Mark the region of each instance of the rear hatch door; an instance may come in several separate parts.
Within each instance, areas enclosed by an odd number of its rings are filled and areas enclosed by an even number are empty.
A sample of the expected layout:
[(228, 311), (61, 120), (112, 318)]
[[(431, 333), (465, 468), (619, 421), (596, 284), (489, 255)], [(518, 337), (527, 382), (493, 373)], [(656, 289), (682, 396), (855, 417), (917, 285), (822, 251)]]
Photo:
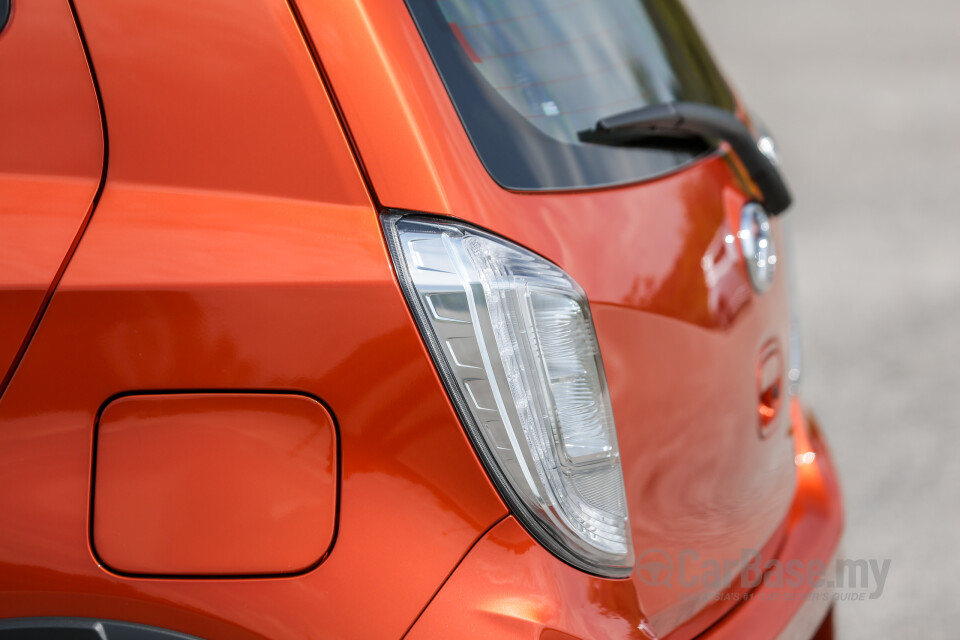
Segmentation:
[[(726, 148), (703, 140), (663, 140), (632, 148), (582, 144), (577, 133), (614, 112), (670, 100), (705, 102), (738, 114), (740, 110), (686, 15), (673, 3), (622, 1), (575, 3), (410, 0), (409, 4), (364, 2), (320, 8), (306, 3), (300, 8), (337, 96), (379, 202), (382, 206), (451, 216), (472, 222), (524, 245), (560, 265), (584, 288), (590, 300), (611, 393), (622, 455), (637, 564), (632, 580), (653, 626), (662, 636), (683, 626), (702, 628), (733, 605), (722, 593), (738, 588), (737, 574), (761, 551), (773, 554), (795, 487), (794, 451), (786, 411), (762, 405), (783, 389), (789, 331), (787, 281), (782, 262), (769, 290), (761, 294), (752, 286), (739, 242), (740, 214), (753, 195)], [(324, 36), (330, 19), (353, 34), (349, 42)], [(774, 219), (771, 238), (783, 257), (782, 224)]]

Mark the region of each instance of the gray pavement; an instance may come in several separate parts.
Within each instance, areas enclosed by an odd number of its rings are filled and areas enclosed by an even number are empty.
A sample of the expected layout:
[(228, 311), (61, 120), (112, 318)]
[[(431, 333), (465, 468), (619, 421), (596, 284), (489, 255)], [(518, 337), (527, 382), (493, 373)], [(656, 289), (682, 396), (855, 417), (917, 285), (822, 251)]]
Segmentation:
[(788, 2), (761, 0), (686, 0), (720, 64), (744, 98), (775, 133), (797, 203), (790, 212), (799, 269), (799, 287), (806, 361), (803, 395), (821, 418), (841, 470), (848, 515), (844, 546), (848, 557), (892, 559), (885, 590), (880, 599), (840, 604), (837, 615), (839, 638), (960, 638), (960, 310), (960, 3), (950, 0), (811, 0)]

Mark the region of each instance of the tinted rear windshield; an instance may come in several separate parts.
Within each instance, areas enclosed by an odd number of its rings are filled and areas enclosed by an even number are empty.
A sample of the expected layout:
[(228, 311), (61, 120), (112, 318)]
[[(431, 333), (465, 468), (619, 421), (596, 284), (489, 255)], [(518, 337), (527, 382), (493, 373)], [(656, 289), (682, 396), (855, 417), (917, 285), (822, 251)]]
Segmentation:
[(615, 147), (580, 142), (578, 132), (593, 128), (599, 118), (652, 104), (677, 100), (699, 102), (733, 110), (734, 102), (730, 92), (683, 8), (674, 0), (406, 0), (477, 153), (493, 178), (503, 187), (516, 190), (550, 190), (584, 188), (639, 181), (674, 170), (709, 150), (704, 143), (688, 140), (658, 140), (631, 147)]

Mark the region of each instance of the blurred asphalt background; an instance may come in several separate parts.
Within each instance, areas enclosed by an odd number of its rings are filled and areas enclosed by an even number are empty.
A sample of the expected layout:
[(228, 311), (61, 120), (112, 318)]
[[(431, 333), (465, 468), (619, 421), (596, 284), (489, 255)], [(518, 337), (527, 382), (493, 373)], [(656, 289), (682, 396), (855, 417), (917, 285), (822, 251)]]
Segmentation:
[(797, 258), (805, 359), (803, 395), (820, 417), (840, 469), (847, 507), (846, 556), (893, 560), (881, 599), (840, 604), (836, 625), (841, 639), (960, 638), (960, 200), (960, 2), (953, 0), (810, 0), (774, 3), (767, 0), (687, 0), (687, 5), (731, 82), (775, 135), (796, 203), (789, 213)]

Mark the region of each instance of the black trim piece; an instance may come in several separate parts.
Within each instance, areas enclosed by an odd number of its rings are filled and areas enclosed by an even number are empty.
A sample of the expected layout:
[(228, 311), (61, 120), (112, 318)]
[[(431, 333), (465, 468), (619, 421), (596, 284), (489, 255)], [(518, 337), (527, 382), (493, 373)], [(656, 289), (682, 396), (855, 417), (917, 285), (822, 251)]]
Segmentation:
[(161, 628), (121, 621), (74, 617), (36, 617), (7, 619), (0, 620), (0, 640), (201, 640), (196, 637)]
[[(333, 551), (338, 541), (343, 479), (342, 464), (342, 440), (340, 426), (333, 408), (326, 402), (314, 394), (302, 390), (278, 388), (274, 389), (256, 388), (245, 389), (201, 388), (178, 388), (174, 389), (156, 389), (130, 390), (117, 393), (107, 398), (98, 409), (95, 418), (91, 457), (88, 515), (88, 542), (91, 552), (99, 565), (105, 570), (115, 575), (128, 578), (144, 578), (156, 580), (188, 580), (192, 582), (215, 580), (239, 580), (273, 578), (295, 578), (312, 572), (325, 562)], [(96, 464), (100, 422), (103, 412), (112, 402), (128, 396), (179, 395), (185, 394), (218, 394), (223, 395), (238, 394), (287, 395), (299, 395), (313, 400), (325, 408), (332, 419), (335, 437), (336, 472), (335, 519), (332, 537), (328, 547), (323, 555), (313, 564), (301, 570), (285, 573), (239, 574), (147, 574), (123, 572), (115, 569), (103, 561), (97, 552), (94, 542), (94, 507), (96, 480)]]
[[(88, 46), (75, 5), (73, 0), (68, 0), (69, 5), (85, 57), (97, 100), (100, 117), (103, 143), (102, 148), (102, 167), (99, 183), (87, 212), (83, 219), (75, 236), (44, 296), (43, 300), (19, 349), (0, 383), (0, 401), (6, 391), (39, 327), (41, 321), (63, 276), (87, 229), (104, 190), (107, 176), (109, 151), (109, 143), (107, 121), (100, 87)], [(10, 0), (0, 0), (0, 2), (6, 1), (9, 6)]]
[(685, 102), (667, 102), (623, 112), (599, 119), (594, 129), (582, 131), (578, 134), (582, 141), (610, 145), (628, 145), (665, 135), (690, 135), (705, 138), (718, 138), (728, 142), (763, 195), (766, 208), (771, 215), (777, 215), (788, 208), (792, 200), (789, 190), (777, 166), (760, 149), (753, 133), (731, 112), (708, 105)]

